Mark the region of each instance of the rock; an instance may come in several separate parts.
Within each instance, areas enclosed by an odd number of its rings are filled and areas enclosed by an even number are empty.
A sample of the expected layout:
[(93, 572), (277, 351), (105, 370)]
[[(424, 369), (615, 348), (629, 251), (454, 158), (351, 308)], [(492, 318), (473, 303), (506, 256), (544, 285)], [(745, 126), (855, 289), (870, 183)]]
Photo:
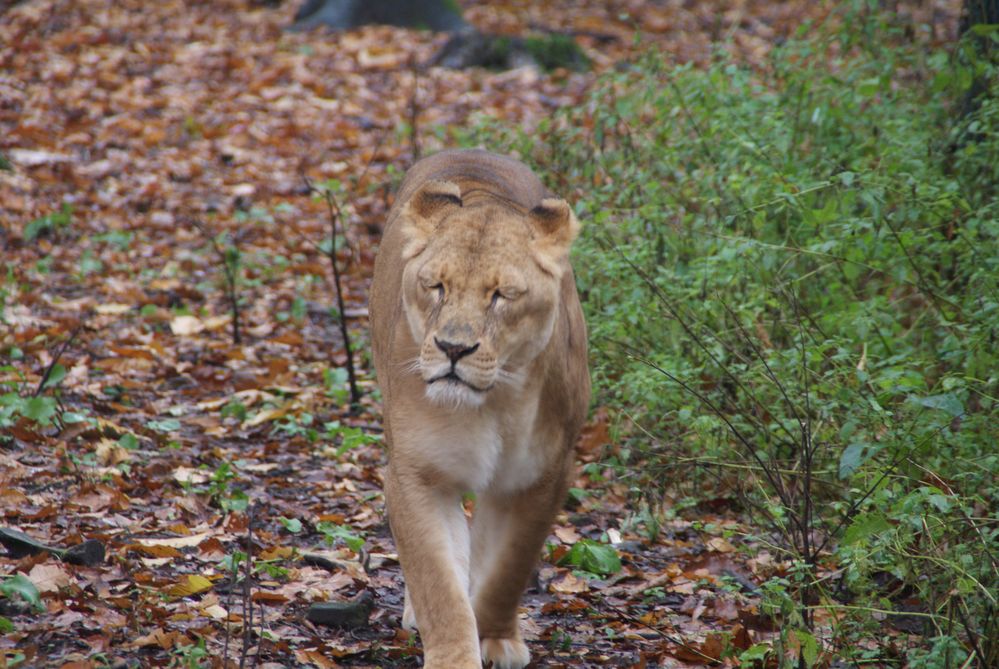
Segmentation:
[(34, 539), (29, 535), (18, 530), (7, 528), (0, 528), (0, 542), (7, 550), (9, 556), (15, 559), (44, 552), (50, 552), (59, 553), (59, 549), (54, 548), (38, 541)]
[(318, 25), (323, 25), (334, 29), (345, 30), (372, 23), (422, 28), (438, 31), (452, 31), (462, 29), (466, 24), (462, 18), (457, 4), (448, 0), (309, 0), (298, 10), (292, 29), (296, 30), (309, 29)]
[(95, 566), (103, 562), (105, 557), (105, 549), (103, 543), (95, 539), (89, 539), (68, 549), (63, 549), (40, 542), (23, 532), (9, 528), (0, 528), (0, 544), (6, 546), (9, 556), (15, 559), (44, 552), (50, 553), (69, 563), (84, 566)]
[(352, 629), (364, 627), (368, 625), (368, 618), (373, 608), (374, 602), (373, 594), (366, 590), (352, 600), (345, 602), (335, 602), (317, 603), (312, 605), (306, 615), (306, 619), (314, 624)]
[(63, 553), (62, 558), (67, 563), (83, 566), (96, 566), (104, 562), (105, 556), (105, 547), (101, 541), (94, 539), (89, 539), (81, 543), (71, 547)]
[(468, 28), (454, 33), (435, 56), (431, 59), (430, 64), (455, 69), (474, 67), (502, 70), (530, 66), (549, 71), (559, 68), (581, 71), (589, 68), (589, 60), (571, 36), (558, 33), (550, 33), (525, 37), (487, 34)]

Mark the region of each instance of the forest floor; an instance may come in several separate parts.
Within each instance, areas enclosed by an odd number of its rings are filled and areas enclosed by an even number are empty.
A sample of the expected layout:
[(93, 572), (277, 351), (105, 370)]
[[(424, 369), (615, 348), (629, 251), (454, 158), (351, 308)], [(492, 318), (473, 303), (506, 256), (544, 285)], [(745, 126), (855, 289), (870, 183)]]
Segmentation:
[[(447, 36), (387, 27), (370, 27), (340, 34), (286, 31), (296, 8), (247, 1), (30, 0), (0, 8), (0, 152), (13, 167), (0, 173), (0, 427), (0, 525), (61, 549), (92, 539), (106, 555), (77, 565), (8, 538), (12, 552), (0, 558), (0, 579), (24, 575), (41, 597), (37, 607), (8, 588), (0, 602), (0, 666), (52, 667), (149, 666), (418, 666), (420, 647), (400, 626), (402, 583), (380, 492), (379, 410), (366, 349), (366, 297), (378, 236), (394, 185), (416, 155), (453, 143), (452, 133), (485, 116), (529, 129), (560, 106), (582, 104), (595, 77), (654, 45), (668, 61), (703, 63), (720, 43), (752, 63), (763, 63), (772, 43), (826, 13), (821, 2), (463, 2), (468, 20), (483, 30), (516, 34), (539, 29), (570, 31), (595, 64), (588, 73), (421, 69)], [(690, 666), (738, 663), (722, 655), (767, 639), (757, 584), (783, 567), (776, 554), (738, 539), (750, 529), (724, 505), (665, 523), (655, 538), (637, 532), (627, 480), (602, 481), (581, 473), (572, 507), (558, 517), (536, 580), (524, 599), (522, 624), (537, 666)], [(361, 411), (349, 411), (343, 342), (334, 314), (329, 264), (321, 249), (330, 229), (326, 206), (308, 187), (338, 179), (345, 221), (338, 235), (348, 317), (364, 396)], [(311, 603), (349, 599), (373, 595), (369, 621), (348, 629), (315, 625), (304, 618)], [(563, 563), (574, 545), (586, 539), (610, 541), (623, 562), (620, 571)], [(612, 443), (606, 411), (596, 408), (579, 447), (590, 475)], [(227, 258), (239, 275), (241, 342), (234, 344), (224, 279)], [(250, 545), (251, 580), (232, 587), (232, 558)]]

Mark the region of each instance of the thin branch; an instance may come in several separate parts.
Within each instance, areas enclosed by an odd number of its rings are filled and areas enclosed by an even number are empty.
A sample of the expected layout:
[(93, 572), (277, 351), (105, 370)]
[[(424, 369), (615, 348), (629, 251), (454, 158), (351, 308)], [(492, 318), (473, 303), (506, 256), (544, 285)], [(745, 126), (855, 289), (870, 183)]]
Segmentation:
[(642, 363), (659, 372), (677, 384), (704, 404), (719, 418), (724, 422), (737, 441), (742, 444), (747, 453), (759, 466), (767, 479), (786, 507), (791, 508), (785, 496), (786, 492), (783, 486), (775, 477), (774, 473), (763, 463), (752, 444), (742, 434), (721, 410), (712, 403), (710, 399), (693, 388), (688, 384), (650, 360), (637, 353), (631, 353), (630, 356), (635, 360)]
[(833, 538), (838, 535), (847, 522), (851, 521), (860, 507), (902, 463), (913, 453), (927, 443), (945, 429), (949, 428), (949, 423), (942, 425), (906, 450), (897, 455), (895, 459), (885, 468), (873, 485), (869, 486), (862, 496), (852, 502), (832, 531), (828, 533), (822, 543), (815, 549), (814, 554), (819, 555)]
[(232, 602), (233, 592), (238, 581), (238, 564), (234, 564), (232, 570), (230, 577), (230, 586), (226, 598), (226, 606), (225, 604), (226, 616), (224, 630), (223, 664), (223, 669), (228, 669), (229, 662), (228, 661), (230, 637)]
[(246, 558), (245, 565), (243, 595), (243, 606), (244, 618), (243, 641), (240, 658), (239, 669), (245, 669), (249, 649), (252, 638), (253, 616), (253, 608), (251, 588), (252, 580), (252, 540), (253, 506), (251, 503), (247, 509), (247, 527), (245, 543)]
[(600, 597), (601, 604), (614, 611), (616, 614), (634, 624), (644, 627), (656, 633), (664, 639), (696, 655), (710, 665), (714, 665), (719, 664), (719, 660), (704, 653), (700, 650), (686, 643), (679, 638), (665, 632), (661, 629), (642, 620), (632, 615), (611, 603), (604, 597)]
[[(761, 408), (762, 404), (754, 395), (726, 366), (722, 364), (699, 335), (692, 330), (687, 321), (651, 277), (630, 258), (613, 242), (608, 240), (600, 240), (605, 247), (614, 250), (644, 282), (667, 311), (679, 324), (691, 339), (737, 388), (744, 392), (757, 407)], [(785, 432), (790, 440), (785, 440), (758, 427), (763, 432), (772, 436), (786, 446), (793, 447), (795, 437), (782, 423), (778, 422), (778, 427)], [(719, 341), (731, 354), (739, 355), (724, 343)]]
[(55, 367), (67, 349), (73, 342), (83, 327), (82, 325), (77, 325), (66, 340), (61, 344), (44, 372), (32, 397), (38, 397), (44, 389), (45, 385), (49, 379)]
[(413, 162), (414, 164), (420, 160), (422, 151), (419, 139), (419, 131), (418, 126), (420, 110), (418, 102), (420, 68), (414, 53), (410, 58), (410, 68), (412, 73), (413, 85), (409, 103), (409, 120)]
[(361, 396), (354, 365), (352, 345), (347, 325), (347, 318), (345, 314), (345, 301), (343, 291), (343, 280), (340, 266), (336, 254), (336, 225), (338, 220), (343, 224), (342, 210), (334, 195), (328, 188), (322, 189), (317, 189), (308, 178), (303, 176), (306, 184), (310, 191), (321, 195), (326, 203), (330, 227), (330, 246), (326, 254), (330, 262), (333, 274), (335, 294), (337, 302), (338, 316), (337, 320), (344, 344), (346, 363), (351, 400), (351, 409), (359, 412)]
[(222, 265), (226, 283), (226, 296), (229, 303), (232, 316), (232, 333), (233, 343), (237, 345), (241, 343), (240, 326), (240, 316), (237, 291), (238, 269), (238, 257), (239, 252), (235, 237), (233, 239), (233, 248), (236, 254), (236, 262), (230, 263), (225, 251), (218, 242), (217, 237), (211, 233), (199, 220), (191, 220), (193, 224), (211, 244)]

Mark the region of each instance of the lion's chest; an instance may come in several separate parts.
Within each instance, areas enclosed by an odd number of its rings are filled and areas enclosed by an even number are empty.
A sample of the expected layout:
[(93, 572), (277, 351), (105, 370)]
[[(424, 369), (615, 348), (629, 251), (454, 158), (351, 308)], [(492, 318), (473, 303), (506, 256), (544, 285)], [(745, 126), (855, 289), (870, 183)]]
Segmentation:
[(408, 447), (415, 447), (426, 461), (450, 481), (452, 485), (468, 491), (479, 492), (490, 489), (508, 492), (530, 485), (544, 472), (546, 463), (543, 450), (538, 448), (535, 426), (536, 407), (526, 406), (497, 413), (485, 411), (461, 413), (408, 432), (405, 442)]

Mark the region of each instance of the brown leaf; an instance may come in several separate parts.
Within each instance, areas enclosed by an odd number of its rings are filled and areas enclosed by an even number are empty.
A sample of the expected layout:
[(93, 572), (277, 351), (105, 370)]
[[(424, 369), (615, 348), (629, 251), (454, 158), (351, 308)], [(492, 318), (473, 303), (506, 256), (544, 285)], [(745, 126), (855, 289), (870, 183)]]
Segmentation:
[(574, 544), (580, 540), (581, 538), (575, 528), (571, 526), (565, 527), (558, 527), (554, 530), (554, 534), (564, 543), (570, 545)]
[(176, 548), (190, 547), (197, 546), (209, 536), (207, 532), (202, 533), (172, 538), (148, 538), (139, 540), (137, 543), (147, 547), (154, 546), (164, 546)]
[(295, 657), (298, 662), (305, 664), (310, 664), (323, 669), (337, 669), (340, 665), (330, 658), (324, 653), (314, 649), (307, 650), (295, 650)]
[(570, 571), (565, 571), (554, 579), (549, 585), (550, 591), (566, 594), (575, 594), (589, 591), (589, 585), (587, 581), (576, 576)]
[(192, 574), (163, 589), (164, 593), (172, 597), (179, 598), (196, 594), (206, 591), (212, 587), (212, 582), (204, 576)]
[(262, 602), (270, 604), (276, 604), (285, 603), (290, 600), (282, 594), (270, 591), (262, 590), (254, 590), (251, 597), (254, 602)]
[(730, 553), (736, 551), (735, 547), (723, 537), (713, 537), (706, 542), (706, 546), (712, 551), (722, 553)]
[(713, 608), (715, 616), (723, 620), (732, 621), (739, 619), (739, 609), (735, 601), (730, 598), (716, 598)]
[(141, 543), (132, 543), (125, 546), (123, 550), (139, 552), (145, 555), (156, 558), (175, 558), (182, 557), (182, 553), (172, 546), (166, 545), (148, 545)]
[(54, 564), (45, 563), (41, 564), (36, 564), (27, 575), (28, 578), (41, 593), (50, 592), (57, 592), (62, 588), (67, 587), (71, 581), (71, 576), (61, 564), (56, 563)]

